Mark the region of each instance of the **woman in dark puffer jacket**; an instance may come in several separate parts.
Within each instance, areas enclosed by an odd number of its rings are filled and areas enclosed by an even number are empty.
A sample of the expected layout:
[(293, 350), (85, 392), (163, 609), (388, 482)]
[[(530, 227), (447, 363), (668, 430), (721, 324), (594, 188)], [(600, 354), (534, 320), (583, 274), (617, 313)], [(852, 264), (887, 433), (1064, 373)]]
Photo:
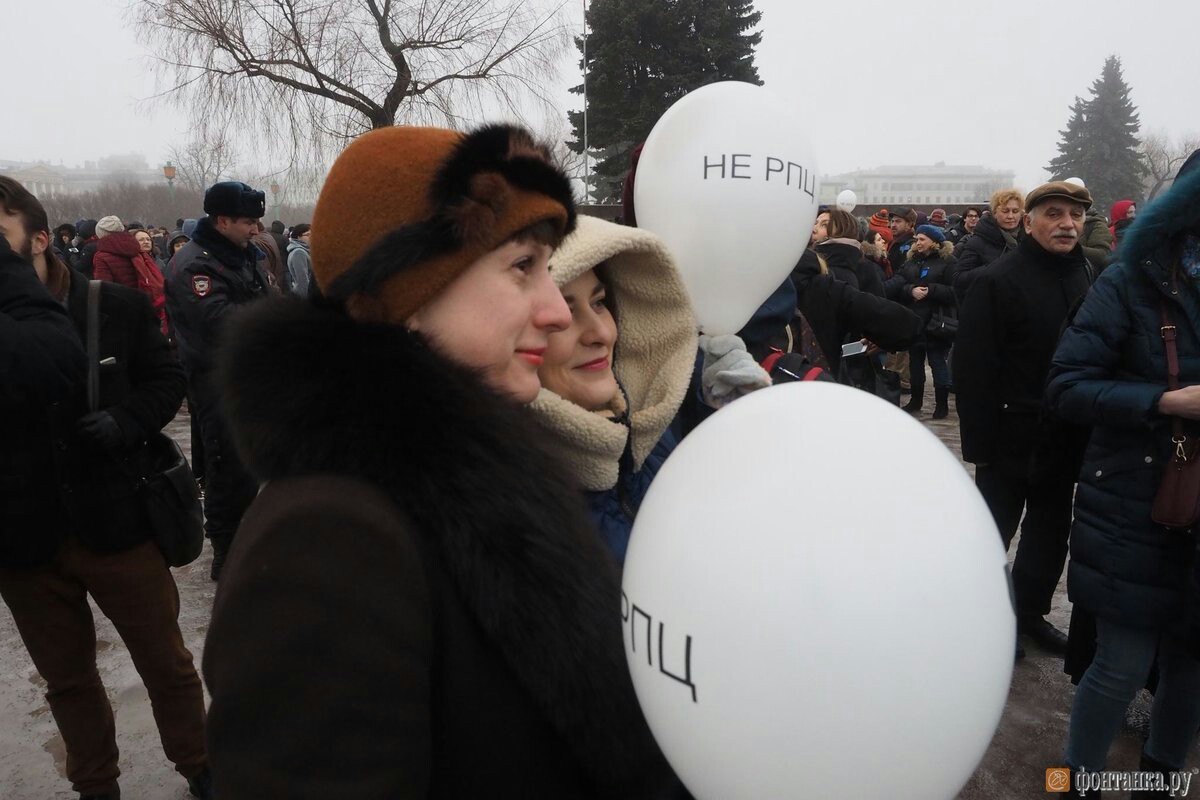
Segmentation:
[[(921, 318), (922, 332), (936, 313), (957, 318), (957, 304), (953, 287), (957, 269), (952, 247), (945, 239), (944, 233), (936, 226), (922, 225), (917, 228), (915, 241), (903, 266), (891, 281), (899, 285), (899, 299)], [(932, 419), (942, 419), (948, 416), (948, 400), (951, 383), (951, 376), (948, 362), (949, 342), (923, 333), (922, 340), (910, 349), (910, 372), (911, 398), (903, 409), (914, 414), (922, 409), (925, 378), (925, 364), (928, 357), (935, 384), (935, 410)]]
[[(1196, 540), (1194, 530), (1168, 529), (1151, 521), (1151, 511), (1165, 465), (1173, 453), (1171, 416), (1182, 418), (1188, 440), (1200, 434), (1200, 310), (1200, 155), (1194, 153), (1172, 188), (1131, 225), (1114, 264), (1102, 273), (1060, 341), (1051, 370), (1046, 399), (1059, 416), (1093, 426), (1077, 488), (1068, 582), (1071, 602), (1096, 617), (1097, 647), (1095, 658), (1079, 683), (1072, 710), (1066, 760), (1071, 768), (1103, 769), (1111, 743), (1136, 692), (1145, 684), (1157, 657), (1158, 682), (1142, 764), (1142, 770), (1181, 770), (1200, 724), (1200, 663), (1186, 646), (1183, 626)], [(1162, 333), (1164, 312), (1176, 328), (1181, 390), (1166, 390), (1167, 357)]]

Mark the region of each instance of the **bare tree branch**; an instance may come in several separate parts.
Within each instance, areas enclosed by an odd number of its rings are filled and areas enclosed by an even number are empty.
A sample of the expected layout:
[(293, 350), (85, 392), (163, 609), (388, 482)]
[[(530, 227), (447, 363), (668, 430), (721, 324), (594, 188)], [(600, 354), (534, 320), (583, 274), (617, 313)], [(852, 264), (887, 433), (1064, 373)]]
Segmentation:
[(202, 192), (211, 185), (231, 175), (231, 169), (237, 161), (237, 155), (227, 136), (223, 131), (213, 139), (196, 138), (183, 147), (175, 146), (169, 148), (167, 155), (176, 168), (176, 180), (182, 189), (194, 192)]
[(1142, 159), (1147, 168), (1147, 185), (1146, 196), (1147, 202), (1154, 199), (1164, 188), (1172, 182), (1177, 171), (1189, 155), (1200, 147), (1200, 135), (1184, 135), (1172, 140), (1164, 131), (1153, 131), (1143, 136), (1139, 148)]
[(551, 0), (187, 0), (132, 0), (130, 14), (141, 39), (153, 55), (161, 92), (189, 113), (199, 139), (230, 128), (243, 136), (249, 120), (254, 134), (252, 146), (273, 162), (313, 164), (324, 161), (350, 137), (370, 129), (407, 121), (459, 126), (499, 104), (520, 118), (532, 108), (549, 109), (549, 81), (569, 41), (561, 5), (547, 7)]

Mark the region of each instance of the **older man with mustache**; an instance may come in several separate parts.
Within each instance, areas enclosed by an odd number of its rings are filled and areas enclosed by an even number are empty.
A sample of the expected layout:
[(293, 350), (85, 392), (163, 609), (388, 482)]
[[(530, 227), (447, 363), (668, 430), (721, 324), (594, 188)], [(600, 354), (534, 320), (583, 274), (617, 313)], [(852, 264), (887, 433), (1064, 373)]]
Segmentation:
[(1024, 224), (1026, 235), (1016, 249), (985, 267), (966, 296), (955, 352), (955, 380), (964, 460), (976, 463), (976, 484), (989, 506), (1007, 549), (1020, 523), (1022, 535), (1012, 572), (1020, 632), (1055, 653), (1066, 652), (1066, 637), (1044, 619), (1065, 563), (1071, 519), (1073, 487), (1078, 468), (1062, 438), (1063, 429), (1041, 413), (1048, 371), (1064, 322), (1093, 279), (1094, 271), (1083, 254), (1081, 242), (1086, 212), (1092, 201), (1086, 188), (1072, 183), (1052, 182), (1036, 188), (1026, 196)]

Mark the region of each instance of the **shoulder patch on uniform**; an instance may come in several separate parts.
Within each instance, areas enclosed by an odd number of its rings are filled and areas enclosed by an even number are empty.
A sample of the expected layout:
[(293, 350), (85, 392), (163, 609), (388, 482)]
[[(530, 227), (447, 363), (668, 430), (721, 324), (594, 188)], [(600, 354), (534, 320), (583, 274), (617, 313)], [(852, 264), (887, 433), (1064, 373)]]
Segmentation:
[(211, 290), (211, 278), (206, 275), (194, 275), (192, 278), (192, 290), (195, 295), (202, 298), (208, 295)]

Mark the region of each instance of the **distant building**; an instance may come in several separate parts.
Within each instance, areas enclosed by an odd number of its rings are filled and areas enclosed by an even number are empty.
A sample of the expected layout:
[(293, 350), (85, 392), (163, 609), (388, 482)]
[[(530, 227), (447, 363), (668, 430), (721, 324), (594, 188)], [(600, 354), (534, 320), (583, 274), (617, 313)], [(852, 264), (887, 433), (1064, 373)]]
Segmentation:
[(859, 206), (888, 206), (893, 205), (926, 206), (956, 206), (986, 203), (994, 191), (1015, 185), (1015, 172), (1008, 170), (992, 170), (977, 166), (946, 165), (943, 161), (931, 166), (886, 166), (836, 175), (823, 176), (819, 198), (821, 204), (832, 205), (841, 191), (848, 189), (855, 191)]
[(161, 170), (149, 167), (144, 157), (136, 154), (112, 156), (84, 163), (83, 167), (72, 167), (44, 162), (23, 162), (0, 159), (0, 172), (15, 179), (39, 197), (50, 197), (68, 194), (76, 194), (97, 189), (105, 184), (131, 182), (146, 185), (162, 184), (166, 181)]

